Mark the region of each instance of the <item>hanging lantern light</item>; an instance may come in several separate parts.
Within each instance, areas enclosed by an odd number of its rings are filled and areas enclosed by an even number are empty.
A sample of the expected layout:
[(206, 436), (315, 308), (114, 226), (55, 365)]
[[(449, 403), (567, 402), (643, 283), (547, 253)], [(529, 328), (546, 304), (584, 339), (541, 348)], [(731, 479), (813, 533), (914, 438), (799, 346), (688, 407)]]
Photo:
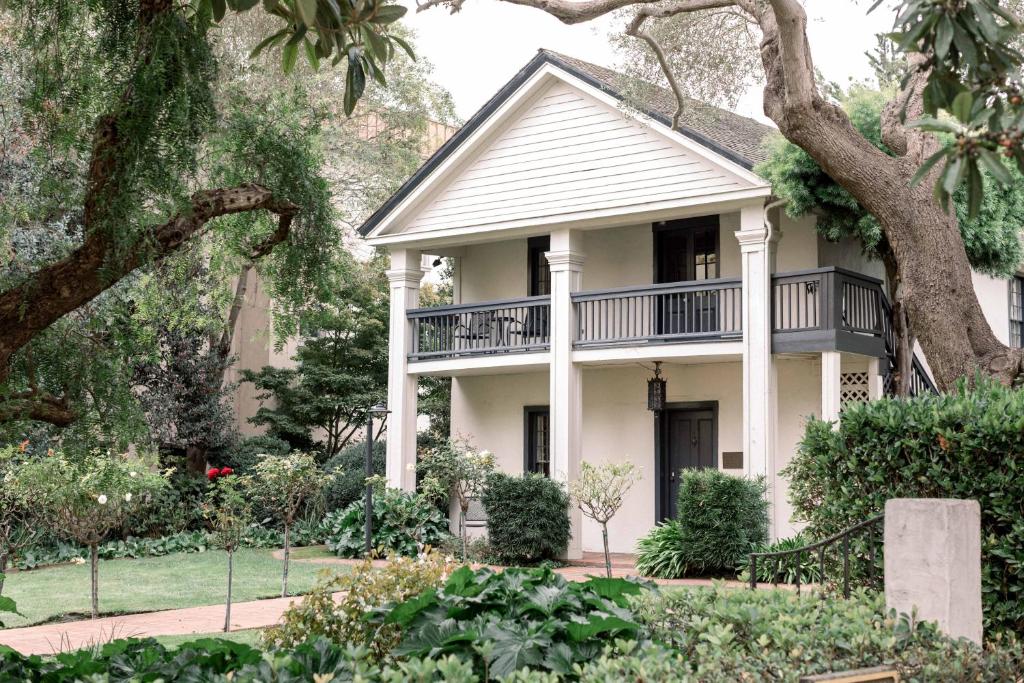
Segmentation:
[(648, 410), (656, 412), (665, 410), (666, 402), (666, 381), (661, 377), (660, 362), (655, 362), (654, 377), (648, 380)]

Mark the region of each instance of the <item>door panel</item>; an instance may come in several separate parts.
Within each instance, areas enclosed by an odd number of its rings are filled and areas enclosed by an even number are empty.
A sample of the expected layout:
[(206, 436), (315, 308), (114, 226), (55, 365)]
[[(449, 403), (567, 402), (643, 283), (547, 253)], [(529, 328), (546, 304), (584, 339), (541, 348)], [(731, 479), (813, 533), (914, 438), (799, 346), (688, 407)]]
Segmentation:
[(663, 476), (669, 479), (664, 489), (667, 500), (663, 501), (663, 512), (670, 517), (675, 517), (677, 512), (677, 500), (680, 472), (684, 469), (696, 469), (717, 467), (715, 413), (710, 409), (671, 409), (664, 412), (665, 428), (662, 442), (663, 458)]

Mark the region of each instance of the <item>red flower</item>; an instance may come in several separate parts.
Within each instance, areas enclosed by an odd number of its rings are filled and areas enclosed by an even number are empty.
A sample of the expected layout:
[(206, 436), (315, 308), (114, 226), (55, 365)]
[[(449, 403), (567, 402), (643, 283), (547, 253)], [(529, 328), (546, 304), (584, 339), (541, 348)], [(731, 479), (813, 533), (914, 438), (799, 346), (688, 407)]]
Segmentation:
[(228, 476), (233, 474), (233, 469), (229, 467), (225, 467), (220, 470), (220, 476)]
[(212, 481), (218, 477), (222, 472), (216, 468), (211, 468), (207, 473), (208, 481)]

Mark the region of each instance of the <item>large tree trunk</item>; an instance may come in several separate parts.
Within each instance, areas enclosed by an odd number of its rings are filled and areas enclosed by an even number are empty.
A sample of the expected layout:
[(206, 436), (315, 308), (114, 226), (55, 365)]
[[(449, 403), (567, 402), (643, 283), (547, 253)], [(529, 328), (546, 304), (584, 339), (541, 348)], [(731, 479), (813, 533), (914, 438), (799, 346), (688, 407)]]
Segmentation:
[(764, 35), (762, 57), (767, 78), (764, 94), (764, 111), (778, 126), (783, 135), (811, 155), (827, 174), (848, 191), (879, 220), (894, 256), (907, 319), (920, 343), (940, 389), (949, 389), (962, 377), (972, 377), (978, 370), (1010, 383), (1021, 371), (1021, 350), (1010, 349), (998, 341), (985, 318), (973, 287), (972, 274), (955, 214), (945, 212), (931, 195), (935, 172), (914, 188), (909, 183), (926, 156), (937, 148), (937, 142), (926, 134), (903, 128), (893, 110), (906, 104), (910, 119), (920, 111), (920, 94), (926, 74), (918, 73), (899, 102), (891, 104), (883, 122), (886, 144), (902, 156), (892, 157), (882, 152), (856, 131), (843, 111), (820, 97), (813, 87), (813, 72), (806, 40), (806, 15), (795, 0), (771, 0), (775, 13), (765, 12), (760, 19)]

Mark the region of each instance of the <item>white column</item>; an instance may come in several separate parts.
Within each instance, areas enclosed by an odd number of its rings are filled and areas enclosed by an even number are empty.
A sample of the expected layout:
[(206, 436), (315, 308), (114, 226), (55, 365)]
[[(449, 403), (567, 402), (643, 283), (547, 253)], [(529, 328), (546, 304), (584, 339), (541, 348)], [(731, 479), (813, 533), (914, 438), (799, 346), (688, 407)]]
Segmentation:
[[(570, 293), (579, 291), (582, 285), (582, 269), (584, 258), (581, 248), (582, 236), (578, 231), (562, 230), (551, 234), (550, 250), (546, 255), (550, 266), (551, 282), (551, 359), (549, 384), (550, 400), (552, 477), (565, 483), (573, 481), (578, 477), (582, 435), (582, 390), (581, 369), (572, 362), (572, 347), (575, 327)], [(567, 559), (582, 558), (582, 517), (578, 508), (571, 507), (570, 514), (572, 536), (567, 552)]]
[(408, 372), (408, 355), (412, 349), (412, 328), (407, 319), (407, 311), (418, 306), (420, 281), (423, 275), (420, 252), (416, 250), (397, 248), (391, 250), (391, 267), (387, 272), (390, 288), (388, 407), (391, 412), (388, 419), (386, 464), (387, 480), (390, 487), (414, 490), (415, 484), (416, 440), (417, 406), (417, 376)]
[(884, 379), (881, 373), (881, 358), (873, 357), (868, 360), (868, 384), (869, 400), (876, 400), (882, 398), (884, 394), (884, 387), (883, 385)]
[(741, 209), (740, 229), (735, 233), (741, 247), (742, 281), (743, 371), (743, 398), (745, 473), (751, 477), (763, 475), (769, 478), (769, 485), (773, 474), (774, 422), (776, 413), (775, 370), (771, 346), (771, 276), (774, 269), (774, 247), (776, 239), (767, 223), (763, 204), (753, 204)]
[(838, 422), (841, 409), (841, 354), (836, 351), (826, 351), (821, 353), (821, 419), (827, 421)]

